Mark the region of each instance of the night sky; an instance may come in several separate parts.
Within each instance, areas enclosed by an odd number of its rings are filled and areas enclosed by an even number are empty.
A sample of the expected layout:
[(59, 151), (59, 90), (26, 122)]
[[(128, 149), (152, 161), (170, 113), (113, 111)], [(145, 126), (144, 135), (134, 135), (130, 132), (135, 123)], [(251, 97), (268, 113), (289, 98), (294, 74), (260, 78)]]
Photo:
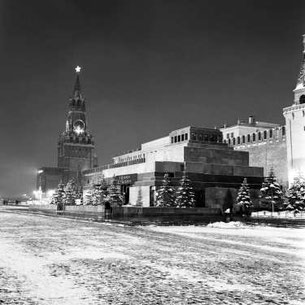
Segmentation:
[(0, 92), (1, 96), (0, 127), (1, 148), (0, 153), (0, 196), (16, 195), (26, 193), (30, 194), (34, 190), (37, 167), (46, 166), (56, 166), (57, 142), (59, 133), (64, 130), (68, 99), (72, 92), (75, 77), (74, 66), (82, 66), (81, 78), (82, 90), (87, 100), (89, 128), (94, 136), (100, 165), (110, 162), (112, 156), (139, 147), (141, 143), (166, 135), (172, 130), (189, 125), (205, 127), (211, 127), (234, 123), (237, 119), (255, 115), (258, 120), (283, 123), (282, 108), (292, 104), (294, 88), (302, 56), (302, 35), (305, 31), (305, 1), (231, 0), (196, 1), (164, 0), (113, 0), (109, 1), (71, 0), (34, 1), (0, 0)]

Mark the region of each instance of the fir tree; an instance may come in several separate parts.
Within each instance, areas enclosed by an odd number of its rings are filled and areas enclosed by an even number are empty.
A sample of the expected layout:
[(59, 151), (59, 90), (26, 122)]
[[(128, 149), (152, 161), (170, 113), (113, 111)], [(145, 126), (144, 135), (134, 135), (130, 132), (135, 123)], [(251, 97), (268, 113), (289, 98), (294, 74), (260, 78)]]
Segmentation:
[(252, 203), (250, 197), (250, 193), (248, 184), (246, 179), (245, 177), (240, 188), (238, 192), (236, 201), (236, 205), (241, 213), (244, 214), (248, 215), (252, 206)]
[(75, 201), (77, 198), (77, 189), (76, 184), (74, 179), (70, 179), (67, 184), (65, 188), (65, 205), (75, 205)]
[(176, 198), (175, 203), (176, 207), (183, 208), (187, 208), (196, 206), (195, 205), (195, 197), (191, 183), (190, 179), (187, 177), (185, 173), (184, 173), (181, 180), (180, 181), (180, 185), (176, 193)]
[(101, 205), (102, 203), (102, 197), (101, 184), (99, 183), (95, 184), (94, 183), (92, 194), (92, 204), (95, 205)]
[(105, 202), (107, 199), (109, 194), (108, 187), (108, 186), (104, 178), (105, 177), (102, 177), (100, 185), (101, 196), (102, 198), (102, 203), (106, 203)]
[(296, 177), (294, 180), (293, 185), (288, 189), (286, 197), (287, 197), (287, 201), (284, 206), (285, 210), (293, 211), (293, 212), (297, 213), (305, 210), (305, 182), (303, 178), (301, 177)]
[(53, 194), (51, 203), (56, 204), (58, 210), (63, 210), (64, 206), (65, 198), (66, 196), (64, 188), (64, 184), (60, 183), (57, 188), (54, 194)]
[(271, 169), (271, 170), (268, 177), (266, 177), (264, 181), (260, 190), (260, 196), (261, 200), (260, 200), (263, 207), (266, 207), (272, 211), (277, 210), (280, 208), (283, 202), (283, 192), (282, 192), (280, 184), (278, 183), (273, 171), (273, 169)]
[(112, 183), (109, 188), (109, 196), (108, 194), (109, 201), (112, 207), (121, 206), (122, 206), (123, 202), (123, 197), (121, 194), (120, 190), (120, 186), (118, 182), (118, 179), (114, 175), (112, 182)]
[(104, 204), (109, 192), (108, 191), (108, 187), (104, 178), (102, 178), (100, 182), (96, 184), (94, 184), (92, 188), (91, 195), (92, 199), (91, 200), (94, 205), (99, 205)]
[(167, 172), (164, 175), (164, 178), (162, 182), (162, 186), (160, 188), (157, 192), (156, 201), (156, 206), (161, 207), (175, 207), (175, 190), (171, 185), (171, 181)]
[(91, 205), (93, 200), (92, 198), (94, 187), (93, 185), (90, 185), (88, 189), (86, 190), (84, 198), (84, 204), (87, 205)]

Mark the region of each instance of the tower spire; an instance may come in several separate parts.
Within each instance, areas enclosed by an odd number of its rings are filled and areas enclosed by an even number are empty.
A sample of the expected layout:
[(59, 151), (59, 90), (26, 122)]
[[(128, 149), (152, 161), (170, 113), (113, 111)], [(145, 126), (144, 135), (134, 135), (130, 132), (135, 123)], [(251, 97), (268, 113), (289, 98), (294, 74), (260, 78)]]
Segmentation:
[(298, 76), (296, 89), (304, 88), (305, 86), (305, 33), (303, 36), (303, 56), (301, 65), (299, 74)]
[(76, 73), (76, 78), (74, 86), (73, 95), (74, 97), (79, 96), (80, 96), (81, 92), (80, 78), (79, 76), (81, 69), (80, 65), (79, 67), (78, 65), (75, 69)]

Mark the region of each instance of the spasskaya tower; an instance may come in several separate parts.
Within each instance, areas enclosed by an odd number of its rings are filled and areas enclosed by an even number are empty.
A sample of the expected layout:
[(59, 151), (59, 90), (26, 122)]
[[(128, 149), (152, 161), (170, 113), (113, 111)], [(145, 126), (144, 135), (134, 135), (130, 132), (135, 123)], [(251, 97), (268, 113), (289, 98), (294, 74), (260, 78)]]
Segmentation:
[(56, 189), (59, 183), (63, 183), (65, 184), (72, 178), (74, 178), (79, 186), (82, 184), (82, 173), (83, 171), (97, 166), (97, 158), (94, 151), (95, 149), (94, 140), (88, 129), (88, 123), (86, 113), (86, 101), (81, 91), (80, 78), (80, 73), (81, 69), (79, 66), (75, 68), (76, 74), (76, 78), (72, 94), (69, 100), (66, 118), (65, 130), (60, 134), (57, 145), (57, 149), (58, 153), (57, 158), (57, 167), (42, 167), (37, 170), (37, 188), (44, 196), (50, 191)]
[(93, 167), (95, 162), (94, 159), (94, 140), (88, 129), (88, 124), (86, 114), (86, 101), (81, 91), (80, 78), (80, 69), (79, 65), (76, 69), (76, 78), (74, 88), (68, 104), (68, 112), (66, 118), (66, 127), (64, 132), (59, 136), (58, 145), (58, 162), (57, 166), (61, 168), (66, 168), (73, 172), (79, 172)]

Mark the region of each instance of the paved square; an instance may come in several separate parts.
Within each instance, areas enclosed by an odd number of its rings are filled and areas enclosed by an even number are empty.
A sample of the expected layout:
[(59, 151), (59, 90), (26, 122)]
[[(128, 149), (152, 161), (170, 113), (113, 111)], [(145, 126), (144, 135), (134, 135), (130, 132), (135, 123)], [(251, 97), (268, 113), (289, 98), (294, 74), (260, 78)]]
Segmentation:
[(189, 226), (183, 227), (129, 227), (50, 217), (0, 212), (0, 304), (56, 304), (61, 305), (74, 304), (206, 304), (305, 304), (304, 288), (305, 284), (305, 229), (295, 229), (260, 227), (236, 227), (220, 228)]

